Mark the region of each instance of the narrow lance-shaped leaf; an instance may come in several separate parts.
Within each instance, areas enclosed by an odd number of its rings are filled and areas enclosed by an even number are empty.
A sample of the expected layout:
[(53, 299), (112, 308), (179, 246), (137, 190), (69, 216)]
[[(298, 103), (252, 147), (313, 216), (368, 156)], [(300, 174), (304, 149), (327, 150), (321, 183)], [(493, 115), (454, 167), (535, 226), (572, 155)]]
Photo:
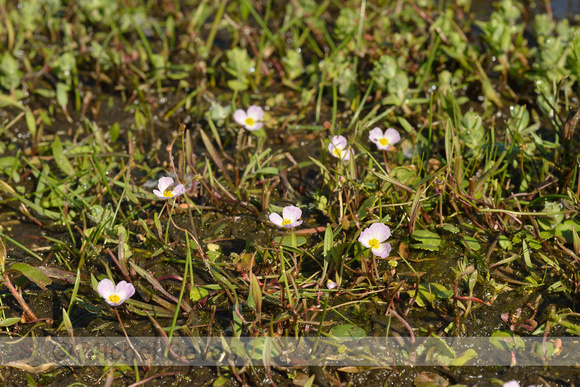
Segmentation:
[(7, 256), (7, 253), (5, 245), (1, 237), (0, 240), (0, 267), (2, 271), (3, 274), (5, 270), (5, 264)]
[(254, 300), (258, 315), (260, 315), (261, 311), (262, 303), (262, 294), (260, 286), (256, 276), (254, 273), (250, 273), (250, 292)]
[(25, 113), (25, 117), (27, 126), (32, 138), (35, 138), (37, 133), (37, 128), (35, 119), (34, 115), (31, 110), (27, 109)]
[(56, 163), (63, 172), (70, 176), (74, 175), (75, 171), (73, 167), (70, 163), (68, 159), (64, 154), (62, 144), (59, 137), (55, 135), (52, 145), (52, 152)]
[(46, 286), (52, 283), (51, 279), (42, 273), (36, 268), (24, 263), (18, 262), (12, 265), (7, 271), (18, 272), (25, 276), (32, 281), (43, 290), (46, 290)]

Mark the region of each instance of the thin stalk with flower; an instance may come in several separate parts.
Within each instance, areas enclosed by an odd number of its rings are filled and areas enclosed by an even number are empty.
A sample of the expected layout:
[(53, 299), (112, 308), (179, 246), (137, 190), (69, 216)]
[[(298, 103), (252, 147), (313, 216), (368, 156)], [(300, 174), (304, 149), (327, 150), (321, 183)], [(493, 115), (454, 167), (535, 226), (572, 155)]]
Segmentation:
[(390, 147), (392, 145), (400, 141), (401, 137), (397, 130), (389, 128), (383, 132), (380, 128), (376, 127), (369, 132), (369, 140), (375, 144), (379, 150), (383, 150), (383, 157), (387, 173), (390, 172), (389, 169), (386, 156), (386, 152)]
[(142, 364), (143, 361), (138, 351), (134, 347), (131, 342), (126, 331), (117, 308), (118, 307), (135, 294), (135, 289), (133, 285), (125, 281), (121, 281), (116, 285), (109, 279), (104, 279), (98, 283), (97, 290), (99, 294), (105, 301), (107, 303), (112, 306), (129, 345), (137, 356)]
[[(285, 284), (286, 295), (289, 303), (293, 309), (293, 302), (290, 293), (290, 289), (287, 276), (284, 256), (282, 252), (282, 243), (287, 233), (288, 229), (292, 229), (300, 225), (304, 221), (300, 220), (302, 213), (299, 207), (291, 206), (286, 206), (282, 212), (282, 216), (276, 213), (271, 213), (269, 217), (270, 221), (276, 225), (284, 228), (284, 232), (280, 240), (278, 247), (278, 252), (280, 260), (282, 274)], [(293, 235), (292, 239), (294, 240), (295, 238), (292, 230), (291, 231)]]

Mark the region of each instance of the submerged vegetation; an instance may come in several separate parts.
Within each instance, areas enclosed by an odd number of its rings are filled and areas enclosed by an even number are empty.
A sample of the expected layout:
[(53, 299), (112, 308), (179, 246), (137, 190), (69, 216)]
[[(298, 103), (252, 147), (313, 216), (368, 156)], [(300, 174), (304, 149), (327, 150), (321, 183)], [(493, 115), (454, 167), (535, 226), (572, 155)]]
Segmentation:
[[(0, 326), (5, 337), (65, 337), (154, 336), (163, 338), (228, 337), (487, 337), (505, 341), (496, 348), (511, 355), (515, 367), (522, 353), (535, 353), (541, 364), (566, 353), (556, 337), (580, 335), (580, 237), (580, 143), (576, 127), (580, 117), (580, 28), (573, 19), (556, 19), (547, 1), (531, 4), (510, 0), (497, 1), (489, 17), (474, 18), (470, 0), (436, 1), (188, 0), (0, 1), (0, 209)], [(92, 366), (77, 374), (75, 365), (9, 363), (0, 376), (23, 385), (77, 383), (185, 383), (212, 385), (327, 384), (466, 385), (482, 381), (497, 385), (515, 379), (524, 384), (566, 384), (578, 375), (539, 368), (524, 373), (516, 367), (473, 371), (478, 348), (460, 354), (443, 345), (417, 355), (436, 359), (441, 367), (406, 369), (399, 364), (378, 364), (375, 369), (354, 366), (309, 368), (307, 363), (291, 368), (269, 366), (267, 355), (253, 354), (245, 367), (229, 363), (224, 353), (214, 368), (152, 367), (134, 351), (142, 363)], [(545, 338), (540, 348), (523, 348), (513, 343), (525, 336)], [(170, 351), (165, 356), (188, 365)]]

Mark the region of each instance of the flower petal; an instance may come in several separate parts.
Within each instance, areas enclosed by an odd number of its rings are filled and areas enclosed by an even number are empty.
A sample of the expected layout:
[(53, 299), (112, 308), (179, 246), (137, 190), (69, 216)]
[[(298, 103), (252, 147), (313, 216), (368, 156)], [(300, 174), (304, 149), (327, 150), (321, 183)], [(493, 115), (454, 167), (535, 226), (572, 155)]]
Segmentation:
[(254, 122), (254, 124), (252, 125), (247, 125), (246, 123), (245, 127), (247, 130), (252, 131), (259, 130), (264, 124), (261, 122)]
[(247, 116), (252, 118), (256, 121), (260, 121), (263, 117), (264, 115), (264, 111), (261, 106), (253, 105), (248, 108), (247, 112)]
[(398, 131), (394, 129), (390, 128), (385, 131), (384, 137), (388, 140), (391, 145), (399, 142), (401, 138), (401, 137)]
[(379, 242), (383, 242), (389, 238), (391, 234), (390, 229), (388, 226), (381, 223), (374, 223), (368, 228), (370, 233), (371, 233), (372, 238), (376, 238)]
[(103, 280), (99, 282), (97, 289), (98, 292), (100, 296), (107, 300), (110, 295), (114, 293), (115, 289), (115, 285), (113, 283), (110, 279), (103, 279)]
[(119, 304), (123, 303), (124, 301), (133, 296), (135, 292), (135, 288), (134, 287), (131, 283), (127, 283), (126, 281), (122, 281), (117, 284), (115, 291), (116, 289), (116, 294), (119, 296), (120, 300)]
[(293, 224), (300, 218), (302, 214), (302, 210), (300, 208), (293, 206), (288, 206), (283, 209), (282, 215), (284, 219), (290, 219), (292, 224)]
[(328, 279), (326, 285), (328, 289), (333, 289), (337, 287), (337, 283)]
[(247, 117), (247, 115), (245, 111), (241, 109), (237, 109), (233, 115), (234, 120), (239, 124), (244, 126), (246, 125), (245, 121)]
[(283, 218), (278, 214), (276, 213), (271, 213), (269, 216), (270, 221), (276, 225), (282, 227)]
[(369, 228), (363, 230), (359, 236), (358, 241), (365, 247), (370, 248), (369, 242), (372, 237), (371, 232)]
[(352, 150), (346, 150), (342, 158), (345, 162), (346, 161), (350, 160), (352, 154), (353, 155), (354, 155), (354, 151)]
[(392, 248), (390, 244), (391, 243), (381, 243), (378, 248), (372, 248), (371, 250), (373, 254), (377, 256), (382, 258), (386, 258), (388, 257), (390, 253)]
[(164, 196), (162, 192), (158, 190), (153, 190), (153, 193), (159, 198), (163, 200), (169, 199), (169, 198)]
[(332, 139), (332, 144), (336, 147), (343, 149), (347, 147), (347, 141), (345, 137), (341, 136), (334, 136)]
[(159, 191), (163, 192), (170, 186), (174, 183), (174, 182), (173, 178), (169, 177), (163, 177), (159, 179), (158, 183), (158, 187)]
[(336, 157), (335, 153), (334, 152), (334, 151), (336, 147), (334, 143), (332, 141), (330, 144), (329, 142), (328, 149), (329, 153), (333, 156)]
[(176, 186), (173, 191), (174, 196), (172, 197), (176, 197), (181, 195), (185, 193), (185, 186), (182, 184), (180, 184)]
[(298, 226), (302, 224), (304, 222), (301, 220), (297, 220), (299, 221), (295, 221), (290, 224), (289, 224), (282, 227), (289, 228), (293, 228)]
[(369, 134), (369, 140), (374, 143), (377, 143), (379, 139), (384, 137), (383, 131), (380, 128), (376, 127), (370, 131)]

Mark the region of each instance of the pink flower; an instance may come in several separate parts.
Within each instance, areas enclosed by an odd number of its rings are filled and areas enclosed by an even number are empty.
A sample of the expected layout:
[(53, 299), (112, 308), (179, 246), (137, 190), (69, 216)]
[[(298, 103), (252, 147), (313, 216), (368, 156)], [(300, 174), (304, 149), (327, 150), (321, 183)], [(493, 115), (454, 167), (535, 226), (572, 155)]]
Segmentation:
[(361, 232), (358, 241), (364, 246), (371, 249), (372, 253), (382, 258), (387, 258), (391, 251), (391, 247), (390, 243), (384, 243), (390, 237), (391, 233), (389, 227), (381, 223), (375, 223), (370, 226)]
[(174, 186), (174, 180), (170, 177), (163, 177), (159, 179), (158, 186), (158, 190), (153, 190), (153, 192), (159, 199), (165, 200), (179, 196), (185, 193), (185, 187), (182, 183)]
[(241, 109), (236, 110), (233, 116), (234, 120), (239, 124), (243, 126), (250, 131), (254, 131), (260, 129), (263, 125), (261, 121), (264, 115), (264, 110), (259, 106), (255, 105), (248, 108), (247, 112)]
[(342, 136), (334, 136), (331, 142), (328, 146), (329, 153), (335, 157), (347, 161), (350, 159), (351, 155), (354, 155), (354, 152), (350, 149), (348, 149), (347, 142), (346, 138)]
[(333, 289), (337, 287), (337, 283), (329, 279), (328, 278), (326, 285), (328, 289)]
[(401, 137), (397, 130), (391, 128), (387, 129), (384, 133), (380, 128), (376, 127), (369, 132), (369, 140), (377, 145), (379, 150), (388, 150), (391, 145), (396, 143), (400, 141)]
[(271, 222), (278, 226), (288, 228), (293, 228), (299, 226), (303, 221), (298, 219), (301, 217), (302, 211), (298, 207), (292, 206), (288, 206), (283, 209), (282, 216), (276, 213), (270, 214), (269, 218)]
[(99, 282), (97, 290), (100, 296), (104, 298), (107, 303), (112, 306), (118, 306), (120, 305), (129, 298), (134, 295), (135, 289), (133, 285), (124, 281), (119, 282), (116, 287), (110, 279), (104, 279)]

